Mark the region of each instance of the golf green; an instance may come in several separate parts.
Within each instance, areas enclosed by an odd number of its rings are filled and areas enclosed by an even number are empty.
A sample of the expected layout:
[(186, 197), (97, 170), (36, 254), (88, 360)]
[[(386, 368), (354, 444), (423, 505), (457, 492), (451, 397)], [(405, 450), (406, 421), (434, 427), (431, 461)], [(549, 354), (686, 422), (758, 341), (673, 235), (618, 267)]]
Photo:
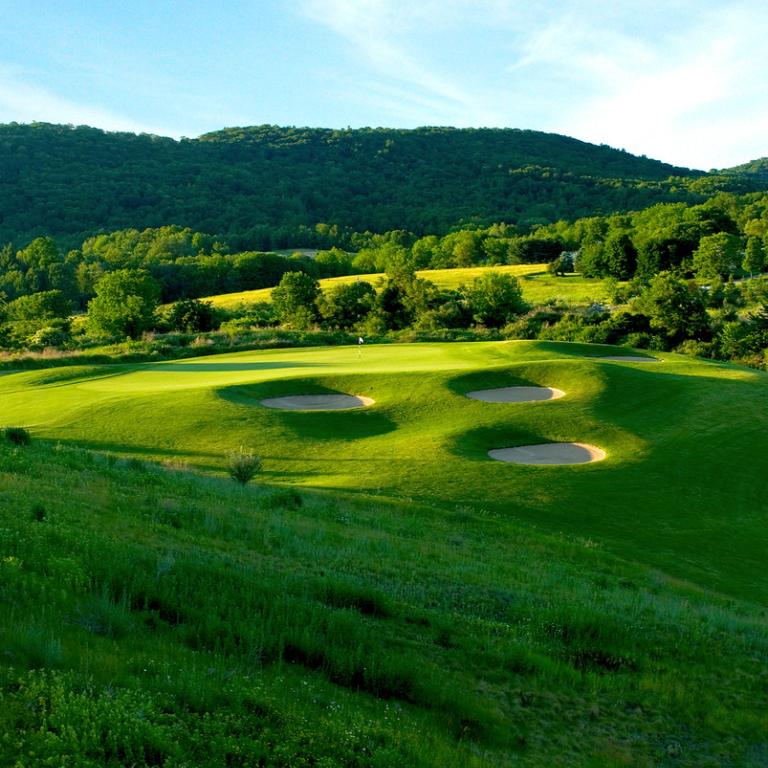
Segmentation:
[[(183, 461), (204, 471), (223, 471), (227, 453), (243, 445), (263, 457), (262, 482), (309, 486), (408, 499), (441, 507), (462, 527), (481, 519), (493, 521), (503, 536), (504, 520), (513, 519), (600, 545), (704, 586), (763, 600), (768, 582), (763, 565), (767, 551), (764, 535), (768, 514), (764, 479), (768, 474), (768, 375), (745, 369), (671, 354), (650, 366), (607, 346), (536, 342), (491, 342), (287, 349), (230, 354), (163, 363), (58, 368), (17, 373), (0, 377), (1, 424), (28, 427), (34, 436), (127, 455)], [(600, 447), (607, 454), (603, 461), (567, 466), (509, 464), (490, 459), (489, 450), (559, 442), (578, 442)], [(370, 407), (333, 411), (286, 411), (262, 406), (265, 399), (347, 394), (375, 401)], [(466, 397), (472, 391), (518, 387), (554, 387), (568, 394), (558, 401), (492, 403)]]

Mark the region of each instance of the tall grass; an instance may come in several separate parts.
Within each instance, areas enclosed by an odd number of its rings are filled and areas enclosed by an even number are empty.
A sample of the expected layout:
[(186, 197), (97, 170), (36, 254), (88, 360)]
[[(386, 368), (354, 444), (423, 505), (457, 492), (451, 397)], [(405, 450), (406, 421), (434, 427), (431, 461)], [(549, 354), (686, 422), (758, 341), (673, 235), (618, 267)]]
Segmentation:
[[(149, 462), (112, 461), (88, 451), (36, 442), (21, 452), (6, 444), (0, 451), (0, 764), (17, 765), (461, 766), (758, 765), (765, 741), (767, 700), (763, 677), (768, 645), (764, 608), (673, 583), (660, 574), (618, 559), (577, 537), (549, 536), (464, 509), (452, 514), (428, 506), (257, 486), (241, 489), (226, 481), (164, 469)], [(35, 520), (24, 510), (44, 504), (45, 519)]]

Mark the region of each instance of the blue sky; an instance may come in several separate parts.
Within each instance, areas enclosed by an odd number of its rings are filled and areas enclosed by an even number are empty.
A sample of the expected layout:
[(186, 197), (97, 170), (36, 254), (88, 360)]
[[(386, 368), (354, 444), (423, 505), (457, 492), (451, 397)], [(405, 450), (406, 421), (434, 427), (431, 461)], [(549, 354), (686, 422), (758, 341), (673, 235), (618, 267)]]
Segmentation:
[(221, 0), (217, 3), (134, 0), (27, 0), (0, 0), (0, 122), (39, 120), (190, 137), (226, 126), (269, 123), (331, 127), (448, 125), (520, 127), (557, 132), (679, 164), (702, 168), (723, 167), (768, 155), (768, 4), (763, 0), (711, 2), (707, 0), (619, 0), (619, 4), (581, 0), (523, 2), (516, 0)]

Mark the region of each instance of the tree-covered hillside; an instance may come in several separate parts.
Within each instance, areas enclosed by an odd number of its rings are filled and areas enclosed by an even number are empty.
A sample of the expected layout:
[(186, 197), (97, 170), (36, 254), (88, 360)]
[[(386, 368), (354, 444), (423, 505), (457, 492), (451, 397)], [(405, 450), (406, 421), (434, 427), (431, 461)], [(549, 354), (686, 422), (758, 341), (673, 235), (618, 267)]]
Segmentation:
[(180, 141), (155, 136), (105, 132), (95, 128), (37, 124), (0, 125), (0, 241), (20, 244), (46, 233), (74, 246), (89, 234), (131, 227), (142, 228), (175, 224), (225, 237), (236, 248), (266, 248), (311, 244), (318, 222), (365, 232), (404, 228), (416, 233), (442, 233), (459, 224), (508, 222), (524, 228), (561, 219), (640, 208), (661, 201), (698, 202), (716, 190), (749, 191), (760, 181), (707, 175), (562, 136), (523, 130), (427, 128), (412, 130), (372, 129), (344, 130), (262, 127), (230, 129)]
[(758, 179), (764, 181), (768, 181), (768, 157), (763, 157), (735, 167), (728, 169), (725, 173), (743, 176), (752, 179)]

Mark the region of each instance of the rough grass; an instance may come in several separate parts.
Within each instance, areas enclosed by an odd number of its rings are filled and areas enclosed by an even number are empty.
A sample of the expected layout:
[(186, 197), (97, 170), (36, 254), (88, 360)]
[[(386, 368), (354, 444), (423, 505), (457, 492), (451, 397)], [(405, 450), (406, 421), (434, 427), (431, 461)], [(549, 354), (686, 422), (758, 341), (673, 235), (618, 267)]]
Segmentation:
[[(563, 277), (556, 277), (548, 273), (546, 264), (524, 264), (489, 267), (478, 267), (419, 271), (417, 275), (436, 284), (439, 288), (456, 289), (461, 285), (471, 283), (474, 278), (490, 270), (514, 275), (521, 281), (524, 298), (532, 304), (540, 304), (548, 300), (562, 300), (572, 304), (587, 304), (606, 301), (607, 296), (603, 280), (586, 278), (578, 274), (570, 274)], [(272, 288), (211, 296), (205, 299), (217, 307), (231, 309), (244, 305), (270, 301)], [(320, 281), (321, 289), (328, 290), (335, 285), (363, 280), (375, 285), (385, 276), (379, 273), (328, 278)]]
[[(162, 470), (138, 459), (122, 460), (37, 440), (29, 447), (0, 445), (0, 761), (2, 765), (163, 766), (548, 766), (760, 766), (765, 764), (768, 702), (763, 677), (768, 646), (764, 608), (681, 585), (653, 570), (615, 558), (586, 538), (545, 534), (471, 507), (450, 509), (372, 498), (345, 499), (331, 493), (234, 486), (233, 482)], [(43, 521), (28, 513), (34, 506), (46, 507)]]

